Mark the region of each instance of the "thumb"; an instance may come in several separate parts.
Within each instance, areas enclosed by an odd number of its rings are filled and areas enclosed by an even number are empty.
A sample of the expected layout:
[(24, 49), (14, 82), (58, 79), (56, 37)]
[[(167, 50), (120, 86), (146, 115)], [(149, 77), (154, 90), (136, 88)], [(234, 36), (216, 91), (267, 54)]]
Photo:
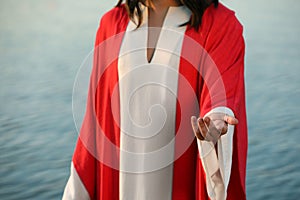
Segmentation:
[(237, 125), (239, 123), (237, 118), (230, 116), (226, 114), (225, 114), (224, 118), (224, 122), (225, 122), (231, 125)]

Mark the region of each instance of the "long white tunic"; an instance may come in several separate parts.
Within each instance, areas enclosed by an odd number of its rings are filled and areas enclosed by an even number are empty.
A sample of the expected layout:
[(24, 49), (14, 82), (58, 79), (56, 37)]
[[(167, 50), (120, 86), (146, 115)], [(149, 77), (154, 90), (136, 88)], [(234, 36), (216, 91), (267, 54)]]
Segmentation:
[[(188, 21), (191, 13), (185, 6), (178, 7), (169, 7), (161, 30), (154, 28), (148, 28), (147, 20), (148, 16), (146, 7), (142, 7), (143, 11), (143, 23), (137, 30), (134, 21), (129, 22), (121, 47), (118, 68), (119, 80), (121, 124), (120, 161), (120, 200), (153, 200), (162, 199), (167, 200), (172, 198), (172, 186), (173, 164), (164, 162), (151, 157), (151, 152), (157, 152), (169, 144), (170, 151), (161, 159), (173, 157), (175, 129), (176, 106), (176, 102), (178, 79), (178, 72), (180, 57), (180, 52), (186, 27), (180, 25)], [(156, 45), (154, 54), (150, 63), (148, 63), (147, 56), (147, 47), (148, 31), (161, 31)], [(154, 163), (162, 163), (160, 166), (152, 165)]]

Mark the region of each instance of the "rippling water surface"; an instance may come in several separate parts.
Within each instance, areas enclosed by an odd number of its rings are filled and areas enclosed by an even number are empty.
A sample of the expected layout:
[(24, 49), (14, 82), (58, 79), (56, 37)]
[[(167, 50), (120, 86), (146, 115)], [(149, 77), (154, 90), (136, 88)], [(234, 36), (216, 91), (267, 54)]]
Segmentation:
[[(114, 4), (100, 0), (93, 0), (79, 3), (71, 0), (46, 0), (42, 1), (32, 0), (0, 0), (0, 147), (0, 199), (60, 199), (69, 173), (70, 162), (77, 136), (72, 116), (72, 88), (76, 73), (82, 61), (92, 48), (99, 17)], [(299, 117), (300, 81), (299, 77), (300, 59), (300, 31), (298, 10), (300, 6), (300, 2), (296, 0), (269, 0), (265, 1), (227, 0), (223, 2), (235, 9), (239, 18), (244, 25), (247, 48), (246, 67), (247, 103), (249, 130), (249, 146), (247, 176), (247, 189), (248, 199), (298, 199), (300, 195), (300, 138)]]

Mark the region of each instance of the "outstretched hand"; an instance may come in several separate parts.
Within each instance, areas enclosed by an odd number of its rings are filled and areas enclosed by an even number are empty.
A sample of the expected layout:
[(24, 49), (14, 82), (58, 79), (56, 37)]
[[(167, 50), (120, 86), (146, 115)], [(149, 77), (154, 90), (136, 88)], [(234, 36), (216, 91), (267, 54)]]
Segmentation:
[(236, 119), (236, 118), (223, 113), (213, 113), (208, 116), (204, 118), (198, 118), (198, 119), (194, 116), (191, 117), (191, 121), (192, 127), (194, 131), (195, 136), (200, 140), (215, 141), (222, 135), (227, 133), (228, 128), (228, 124), (233, 125), (237, 125), (238, 123), (238, 119)]

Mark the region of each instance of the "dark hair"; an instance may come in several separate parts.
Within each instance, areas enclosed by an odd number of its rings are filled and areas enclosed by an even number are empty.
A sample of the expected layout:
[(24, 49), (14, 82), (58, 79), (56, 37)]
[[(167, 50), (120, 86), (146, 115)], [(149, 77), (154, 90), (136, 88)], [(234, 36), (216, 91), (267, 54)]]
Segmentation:
[[(190, 9), (192, 13), (191, 18), (188, 22), (183, 25), (189, 24), (189, 25), (197, 30), (201, 24), (202, 20), (202, 17), (206, 8), (210, 6), (213, 3), (216, 8), (218, 5), (218, 0), (175, 0), (179, 3), (186, 6)], [(135, 11), (138, 16), (138, 21), (137, 26), (138, 28), (141, 24), (143, 19), (142, 18), (142, 13), (141, 9), (139, 5), (139, 2), (145, 4), (145, 0), (126, 0), (125, 4), (128, 14), (131, 19), (134, 17)], [(119, 0), (116, 6), (120, 7), (123, 1), (124, 0)]]

